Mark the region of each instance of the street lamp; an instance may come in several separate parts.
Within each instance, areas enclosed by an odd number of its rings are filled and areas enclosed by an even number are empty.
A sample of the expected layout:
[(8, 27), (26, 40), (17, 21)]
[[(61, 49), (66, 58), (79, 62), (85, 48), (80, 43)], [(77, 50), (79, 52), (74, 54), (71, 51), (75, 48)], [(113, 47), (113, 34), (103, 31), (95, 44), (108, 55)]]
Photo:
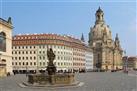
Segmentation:
[(113, 72), (114, 70), (114, 48), (113, 50)]
[(115, 66), (115, 59), (114, 61), (115, 57), (114, 59), (115, 55), (115, 48), (112, 49), (113, 55), (113, 61), (112, 65), (113, 69), (112, 67), (112, 72), (114, 72)]
[(124, 64), (125, 62), (124, 68), (124, 72), (127, 73), (128, 73), (128, 56), (126, 56), (126, 51), (124, 51), (125, 58), (124, 59)]

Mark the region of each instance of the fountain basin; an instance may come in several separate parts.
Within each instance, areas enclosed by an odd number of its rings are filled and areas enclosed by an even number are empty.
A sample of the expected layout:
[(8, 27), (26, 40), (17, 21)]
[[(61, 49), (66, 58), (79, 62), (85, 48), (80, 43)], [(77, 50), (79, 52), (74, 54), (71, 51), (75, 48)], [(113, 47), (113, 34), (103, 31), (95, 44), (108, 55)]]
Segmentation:
[(61, 74), (50, 75), (46, 74), (36, 74), (28, 75), (28, 83), (34, 85), (32, 84), (37, 85), (60, 85), (58, 84), (65, 85), (69, 85), (75, 83), (75, 77), (73, 73), (65, 73)]

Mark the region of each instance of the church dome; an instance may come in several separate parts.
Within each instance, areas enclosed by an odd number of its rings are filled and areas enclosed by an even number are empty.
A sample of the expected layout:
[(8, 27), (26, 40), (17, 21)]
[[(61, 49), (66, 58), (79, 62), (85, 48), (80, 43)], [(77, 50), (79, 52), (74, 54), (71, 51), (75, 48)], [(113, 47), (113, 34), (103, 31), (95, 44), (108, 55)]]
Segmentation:
[(96, 19), (94, 27), (91, 29), (92, 37), (94, 39), (102, 39), (105, 35), (105, 38), (110, 39), (112, 39), (111, 32), (109, 26), (105, 24), (104, 18), (104, 14), (102, 9), (99, 7), (99, 9), (97, 10), (95, 15)]
[(95, 25), (93, 29), (91, 30), (92, 32), (93, 37), (92, 35), (93, 39), (102, 39), (104, 35), (106, 35), (107, 39), (111, 39), (111, 32), (109, 27), (105, 24), (99, 24)]

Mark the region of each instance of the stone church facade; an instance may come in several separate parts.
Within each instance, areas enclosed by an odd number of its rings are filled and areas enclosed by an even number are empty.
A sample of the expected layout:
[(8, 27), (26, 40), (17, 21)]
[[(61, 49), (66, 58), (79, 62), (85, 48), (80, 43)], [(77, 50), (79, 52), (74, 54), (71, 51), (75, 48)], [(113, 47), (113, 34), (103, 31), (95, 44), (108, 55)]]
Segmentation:
[(90, 28), (89, 37), (89, 42), (88, 40), (89, 45), (93, 51), (94, 59), (94, 69), (100, 69), (109, 70), (122, 69), (122, 53), (123, 53), (122, 49), (120, 45), (120, 41), (117, 33), (116, 36), (114, 40), (113, 41), (111, 31), (108, 25), (106, 23), (105, 25), (104, 16), (103, 10), (99, 7), (99, 9), (97, 10), (95, 15), (96, 19), (94, 27), (92, 27)]

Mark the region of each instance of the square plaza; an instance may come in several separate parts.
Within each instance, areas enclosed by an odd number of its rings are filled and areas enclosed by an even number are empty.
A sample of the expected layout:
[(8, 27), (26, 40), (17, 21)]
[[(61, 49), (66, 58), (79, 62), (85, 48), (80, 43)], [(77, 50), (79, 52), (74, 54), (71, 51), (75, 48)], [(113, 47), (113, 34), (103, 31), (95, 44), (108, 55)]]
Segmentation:
[(135, 91), (137, 90), (136, 86), (137, 86), (136, 82), (137, 78), (137, 73), (135, 72), (129, 72), (129, 74), (126, 74), (122, 72), (110, 73), (112, 72), (101, 72), (103, 73), (97, 72), (88, 72), (90, 73), (85, 73), (77, 74), (76, 72), (76, 79), (82, 82), (79, 86), (75, 87), (47, 87), (43, 88), (39, 87), (22, 87), (18, 85), (24, 81), (27, 81), (26, 75), (22, 75), (20, 74), (13, 76), (8, 77), (6, 78), (0, 79), (0, 91)]

